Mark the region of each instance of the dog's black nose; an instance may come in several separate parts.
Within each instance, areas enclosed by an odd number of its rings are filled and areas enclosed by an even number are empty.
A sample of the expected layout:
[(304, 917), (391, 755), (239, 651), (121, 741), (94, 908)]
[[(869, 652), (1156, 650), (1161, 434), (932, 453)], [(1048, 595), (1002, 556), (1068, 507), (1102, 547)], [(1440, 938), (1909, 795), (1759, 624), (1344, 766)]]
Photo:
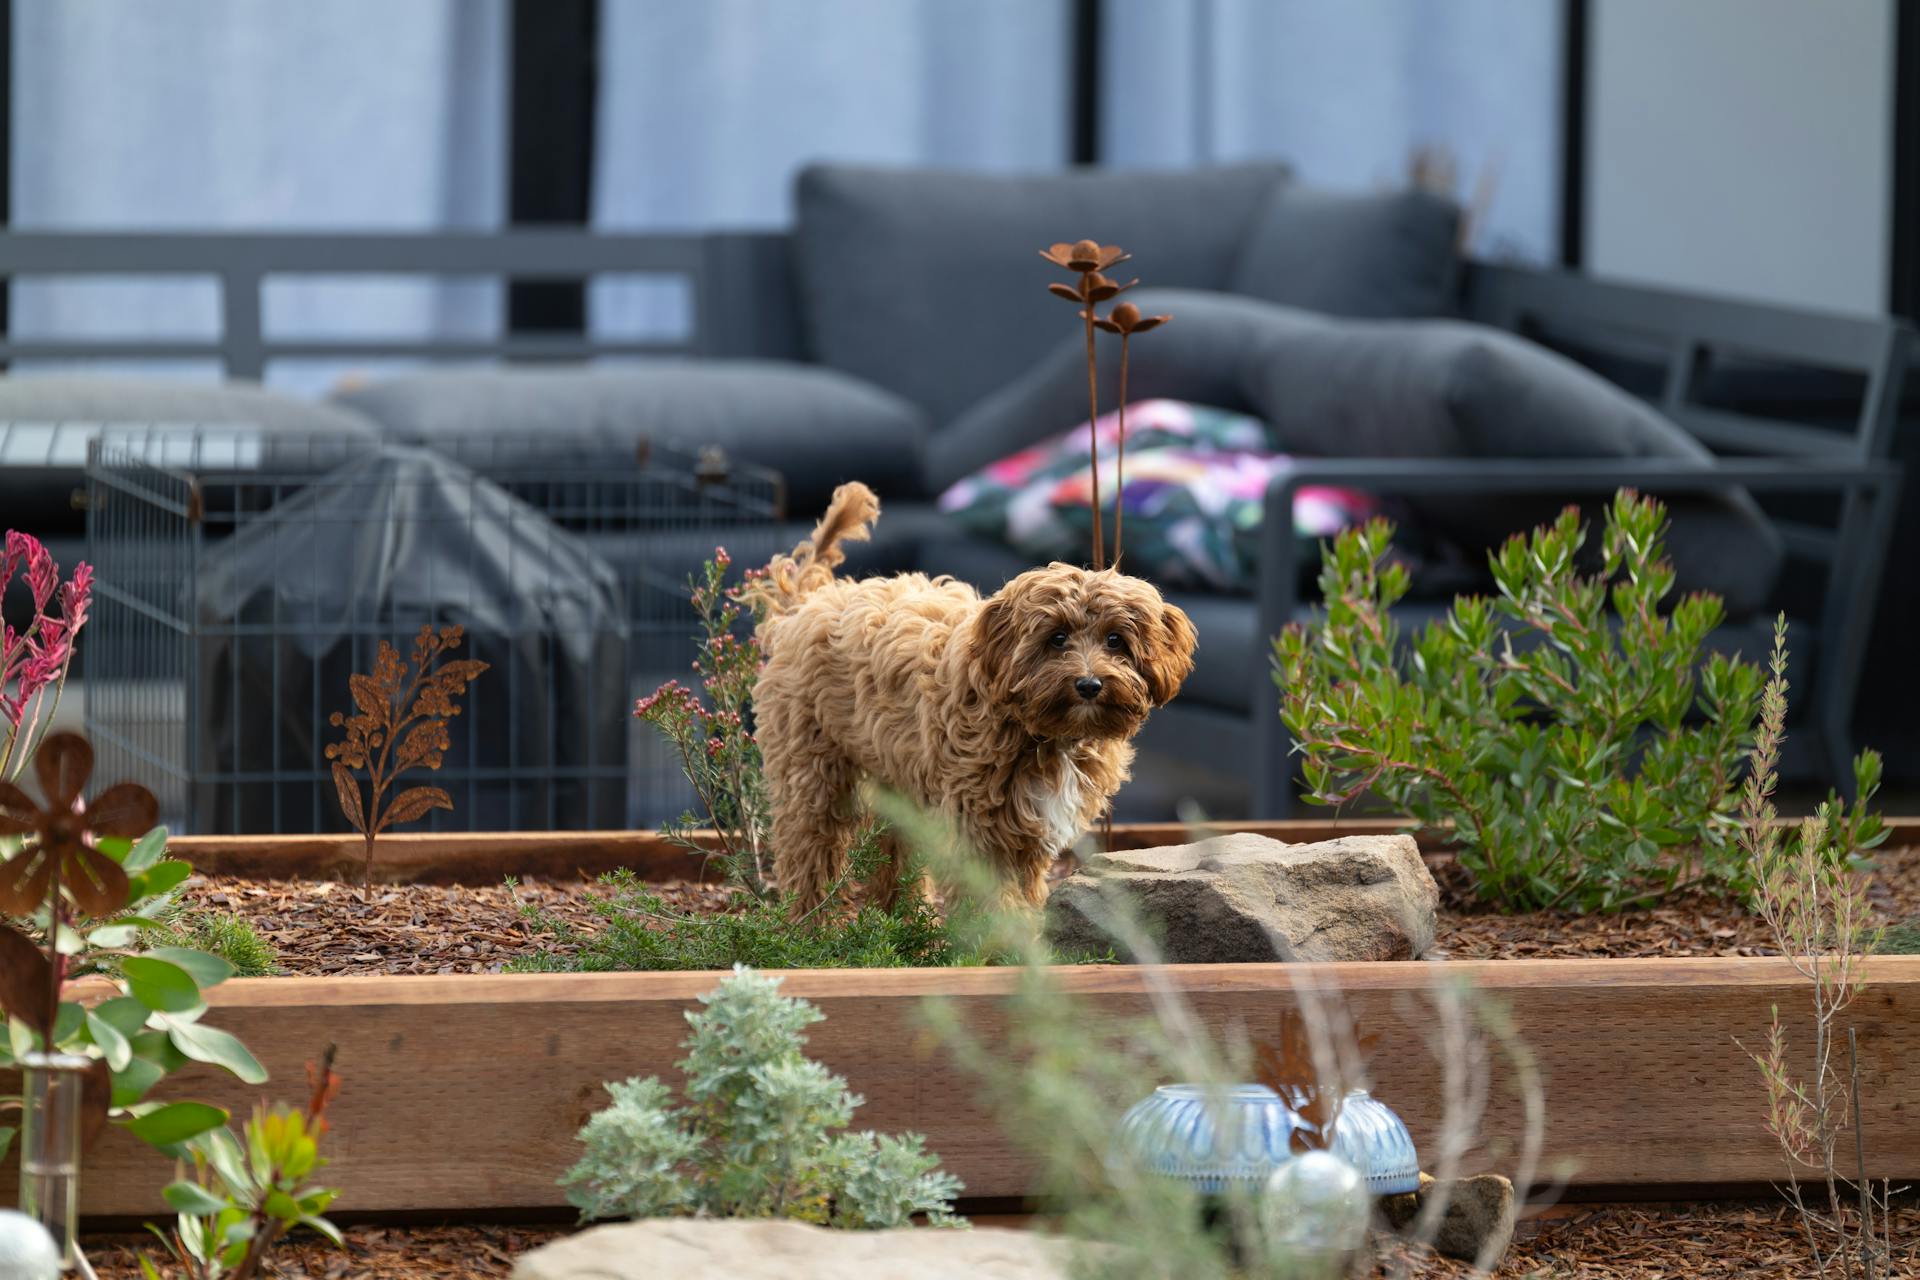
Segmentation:
[(1076, 679), (1074, 687), (1083, 699), (1092, 700), (1098, 696), (1104, 686), (1102, 680), (1096, 676), (1084, 676)]

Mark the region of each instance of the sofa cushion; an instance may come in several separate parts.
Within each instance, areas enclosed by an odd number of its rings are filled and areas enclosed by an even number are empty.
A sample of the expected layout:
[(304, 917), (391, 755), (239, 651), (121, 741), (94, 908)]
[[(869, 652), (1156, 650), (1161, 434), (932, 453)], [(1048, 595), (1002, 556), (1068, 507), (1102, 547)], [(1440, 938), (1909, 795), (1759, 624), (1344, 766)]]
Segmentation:
[[(1258, 418), (1174, 400), (1147, 400), (1127, 406), (1124, 492), (1120, 492), (1119, 413), (1102, 413), (1097, 436), (1101, 463), (1099, 505), (1109, 546), (1119, 546), (1123, 526), (1126, 570), (1158, 584), (1245, 594), (1257, 583), (1265, 496), (1269, 481), (1293, 462), (1271, 450), (1269, 430)], [(1089, 433), (1084, 425), (990, 464), (942, 493), (938, 506), (975, 534), (1000, 540), (1031, 559), (1086, 563), (1091, 553), (1094, 500)], [(1293, 517), (1303, 563), (1315, 559), (1318, 542), (1379, 513), (1366, 494), (1317, 486), (1296, 494)]]
[[(1135, 348), (1130, 394), (1191, 399), (1257, 413), (1272, 427), (1278, 448), (1300, 455), (1373, 458), (1493, 457), (1655, 459), (1708, 463), (1712, 454), (1650, 406), (1546, 349), (1489, 327), (1451, 321), (1343, 321), (1243, 297), (1197, 291), (1141, 290), (1141, 309), (1174, 317)], [(1713, 590), (1737, 619), (1765, 605), (1784, 556), (1781, 537), (1744, 490), (1722, 495), (1671, 495), (1668, 546), (1680, 590)], [(1026, 374), (941, 435), (929, 453), (930, 478), (941, 487), (987, 461), (1034, 443), (1085, 417), (1084, 347), (1069, 337)], [(1568, 500), (1595, 510), (1601, 494), (1499, 499), (1412, 496), (1406, 502), (1427, 533), (1445, 536), (1476, 553), (1549, 518)]]
[(652, 438), (693, 446), (718, 445), (739, 458), (780, 472), (786, 479), (790, 509), (799, 515), (822, 509), (836, 484), (858, 477), (886, 497), (915, 494), (920, 489), (927, 427), (924, 414), (899, 397), (836, 371), (773, 361), (664, 359), (610, 369), (433, 371), (398, 378), (339, 393), (335, 400), (379, 422), (395, 440), (429, 444), (452, 436), (610, 437), (623, 444)]
[(1206, 289), (1226, 288), (1248, 227), (1268, 194), (1287, 172), (1274, 163), (1177, 172), (1085, 172), (1017, 177), (816, 165), (801, 172), (797, 187), (796, 255), (803, 315), (813, 356), (831, 366), (870, 380), (923, 406), (940, 426), (1021, 372), (1076, 324), (1071, 307), (1045, 294), (1045, 284), (1067, 278), (1037, 255), (1052, 242), (1092, 237), (1134, 252), (1141, 270), (1156, 283)]
[(1231, 279), (1232, 291), (1272, 302), (1352, 318), (1416, 318), (1451, 314), (1455, 309), (1459, 272), (1458, 238), (1462, 211), (1452, 202), (1425, 192), (1347, 194), (1322, 191), (1287, 183), (1273, 191), (1251, 229)]
[(88, 442), (97, 434), (94, 425), (248, 426), (276, 436), (372, 439), (378, 428), (351, 409), (278, 394), (249, 381), (208, 384), (176, 380), (105, 375), (29, 374), (0, 378), (0, 507), (6, 525), (46, 535), (79, 530), (84, 523), (71, 501), (74, 490), (84, 487)]

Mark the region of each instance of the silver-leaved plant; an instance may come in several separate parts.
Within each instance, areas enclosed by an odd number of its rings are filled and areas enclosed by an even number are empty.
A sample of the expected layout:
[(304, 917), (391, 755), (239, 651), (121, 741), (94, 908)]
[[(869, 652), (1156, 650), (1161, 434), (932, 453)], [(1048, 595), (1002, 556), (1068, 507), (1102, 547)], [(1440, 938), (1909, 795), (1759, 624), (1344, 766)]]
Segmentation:
[(961, 1185), (925, 1148), (922, 1136), (846, 1131), (863, 1100), (849, 1090), (844, 1079), (803, 1055), (804, 1028), (824, 1017), (810, 1002), (779, 995), (779, 981), (738, 965), (688, 1018), (691, 1029), (681, 1067), (687, 1076), (684, 1105), (675, 1105), (672, 1091), (654, 1076), (606, 1085), (613, 1104), (591, 1117), (577, 1135), (587, 1152), (560, 1181), (585, 1220), (671, 1216), (786, 1218), (851, 1229), (877, 1229), (909, 1225), (920, 1214), (931, 1225), (964, 1225), (951, 1209)]

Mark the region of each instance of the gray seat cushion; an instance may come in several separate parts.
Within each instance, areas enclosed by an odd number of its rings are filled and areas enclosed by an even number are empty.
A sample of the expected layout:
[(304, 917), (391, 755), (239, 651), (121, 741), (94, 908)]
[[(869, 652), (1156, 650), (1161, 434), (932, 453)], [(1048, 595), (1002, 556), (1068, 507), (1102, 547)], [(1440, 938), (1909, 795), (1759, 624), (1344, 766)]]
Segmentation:
[(1070, 278), (1037, 255), (1051, 243), (1091, 236), (1134, 252), (1140, 274), (1159, 284), (1212, 289), (1226, 288), (1247, 230), (1267, 196), (1286, 176), (1282, 165), (1260, 164), (1169, 173), (1091, 172), (1013, 177), (838, 166), (811, 166), (798, 177), (795, 244), (802, 312), (814, 358), (904, 395), (943, 424), (1024, 370), (1077, 322), (1071, 307), (1045, 293), (1046, 284)]
[(277, 394), (249, 381), (206, 384), (176, 380), (105, 375), (32, 374), (0, 378), (0, 507), (4, 525), (46, 535), (80, 531), (84, 521), (71, 502), (74, 491), (84, 487), (88, 441), (97, 435), (94, 425), (250, 426), (277, 437), (373, 439), (378, 428), (353, 410)]
[[(1175, 317), (1136, 348), (1131, 398), (1166, 396), (1257, 414), (1273, 428), (1281, 449), (1301, 455), (1358, 458), (1640, 458), (1709, 463), (1710, 451), (1648, 405), (1559, 355), (1498, 330), (1458, 321), (1345, 321), (1241, 297), (1195, 291), (1142, 290), (1139, 305)], [(1712, 590), (1724, 597), (1730, 617), (1742, 618), (1766, 605), (1784, 556), (1782, 539), (1748, 494), (1738, 488), (1722, 495), (1675, 495), (1667, 499), (1672, 524), (1667, 546), (1680, 591)], [(929, 481), (934, 489), (1085, 419), (1084, 348), (1069, 337), (1032, 369), (943, 433), (929, 453)], [(1569, 500), (1597, 510), (1596, 494), (1485, 499), (1408, 496), (1407, 503), (1427, 532), (1477, 552), (1552, 517)], [(1111, 405), (1116, 388), (1107, 386), (1102, 406)]]
[(917, 494), (922, 485), (927, 422), (923, 413), (896, 395), (832, 370), (774, 361), (663, 359), (615, 369), (437, 371), (405, 376), (337, 394), (336, 401), (380, 423), (394, 440), (432, 445), (452, 437), (511, 436), (528, 442), (542, 436), (611, 438), (624, 444), (653, 439), (695, 446), (718, 445), (737, 457), (780, 472), (786, 479), (790, 511), (803, 517), (823, 507), (836, 484), (859, 477), (886, 497)]
[(1462, 211), (1452, 202), (1425, 192), (1347, 194), (1321, 191), (1290, 183), (1275, 189), (1252, 228), (1231, 279), (1232, 291), (1273, 302), (1350, 318), (1413, 318), (1453, 314), (1459, 279), (1458, 239)]

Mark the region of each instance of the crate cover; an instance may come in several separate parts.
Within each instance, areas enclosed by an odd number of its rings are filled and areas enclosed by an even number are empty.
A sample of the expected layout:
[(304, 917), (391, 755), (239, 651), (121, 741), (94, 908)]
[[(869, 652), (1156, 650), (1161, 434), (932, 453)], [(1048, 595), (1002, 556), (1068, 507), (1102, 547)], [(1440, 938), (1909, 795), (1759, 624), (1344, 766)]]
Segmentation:
[(345, 736), (326, 722), (333, 711), (350, 711), (349, 674), (370, 671), (380, 639), (407, 656), (420, 625), (462, 625), (468, 635), (458, 654), (492, 664), (468, 690), (441, 773), (408, 777), (448, 788), (456, 813), (434, 813), (434, 826), (459, 829), (616, 828), (625, 824), (629, 699), (625, 673), (628, 630), (618, 577), (603, 559), (536, 509), (440, 453), (389, 446), (370, 451), (291, 494), (208, 550), (192, 593), (198, 621), (198, 705), (192, 710), (197, 777), (218, 776), (192, 806), (226, 832), (346, 830), (325, 774), (324, 746)]

